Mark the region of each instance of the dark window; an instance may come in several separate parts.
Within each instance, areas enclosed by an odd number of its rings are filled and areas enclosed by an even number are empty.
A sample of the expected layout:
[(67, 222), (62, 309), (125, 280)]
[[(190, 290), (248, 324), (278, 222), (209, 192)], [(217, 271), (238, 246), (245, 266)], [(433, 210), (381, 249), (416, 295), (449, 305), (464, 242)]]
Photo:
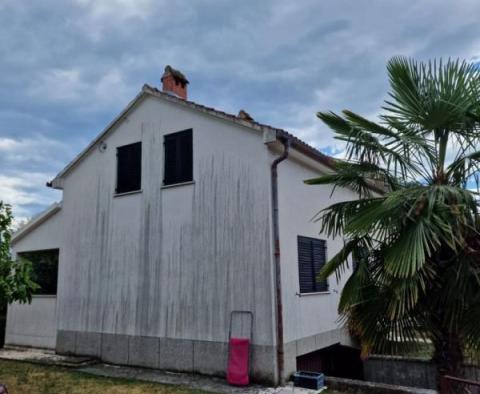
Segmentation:
[(193, 180), (193, 159), (192, 136), (192, 129), (189, 129), (164, 136), (164, 152), (165, 156), (164, 169), (164, 185), (168, 185), (173, 184), (191, 181)]
[(133, 191), (141, 190), (141, 142), (140, 142), (122, 146), (117, 148), (117, 180), (116, 193), (123, 193)]
[(328, 281), (320, 281), (317, 279), (317, 275), (326, 262), (326, 241), (302, 236), (298, 236), (298, 255), (299, 271), (300, 293), (310, 293), (315, 292), (328, 291)]
[(19, 253), (19, 258), (27, 260), (31, 262), (33, 271), (32, 272), (32, 279), (39, 287), (35, 292), (35, 294), (44, 295), (56, 295), (57, 291), (58, 261), (59, 251), (57, 248), (52, 250), (47, 250), (27, 252)]

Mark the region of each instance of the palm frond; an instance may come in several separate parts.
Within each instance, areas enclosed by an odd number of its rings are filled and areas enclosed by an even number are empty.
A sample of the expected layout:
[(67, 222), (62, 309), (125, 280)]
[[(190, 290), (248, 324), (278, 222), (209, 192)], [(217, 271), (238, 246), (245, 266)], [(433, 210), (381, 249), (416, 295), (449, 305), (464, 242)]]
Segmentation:
[(306, 180), (304, 182), (310, 185), (333, 185), (331, 194), (332, 196), (337, 188), (349, 188), (357, 193), (361, 198), (366, 197), (371, 197), (374, 189), (380, 190), (380, 186), (375, 183), (380, 181), (381, 187), (387, 186), (391, 190), (397, 190), (399, 187), (399, 180), (394, 177), (386, 170), (374, 164), (365, 162), (358, 163), (348, 162), (338, 162), (336, 165), (336, 173), (325, 175), (320, 177)]
[(392, 101), (387, 101), (384, 109), (401, 119), (407, 124), (420, 124), (424, 130), (432, 132), (439, 129), (451, 129), (455, 130), (458, 126), (458, 119), (464, 118), (470, 112), (472, 101), (478, 100), (472, 96), (478, 90), (479, 72), (475, 65), (463, 62), (449, 60), (445, 64), (441, 61), (432, 60), (427, 63), (418, 63), (414, 60), (401, 57), (394, 57), (387, 63), (387, 69), (392, 90), (390, 94)]
[(355, 238), (347, 241), (342, 249), (326, 263), (317, 275), (317, 279), (320, 281), (326, 280), (329, 276), (335, 273), (337, 277), (339, 281), (340, 275), (344, 273), (349, 265), (349, 257), (360, 248), (366, 248), (366, 244), (368, 244), (368, 240)]
[[(476, 65), (454, 60), (421, 63), (402, 57), (394, 57), (387, 65), (391, 91), (377, 122), (373, 122), (351, 111), (344, 110), (340, 116), (332, 112), (320, 112), (317, 116), (335, 132), (335, 138), (346, 143), (346, 162), (337, 162), (336, 173), (305, 181), (312, 185), (332, 185), (332, 189), (348, 187), (358, 194), (357, 200), (334, 203), (320, 212), (312, 219), (320, 223), (320, 230), (328, 237), (342, 236), (349, 239), (338, 253), (328, 261), (319, 275), (322, 279), (334, 274), (339, 278), (349, 272), (348, 267), (352, 257), (358, 263), (345, 284), (340, 299), (339, 309), (342, 319), (361, 340), (363, 356), (373, 351), (390, 351), (410, 347), (421, 339), (434, 341), (437, 357), (442, 357), (445, 341), (465, 345), (465, 349), (480, 359), (480, 216), (480, 77), (480, 68)], [(371, 185), (381, 180), (388, 184), (388, 193), (375, 198)]]
[(463, 155), (450, 164), (447, 168), (446, 175), (453, 180), (455, 185), (465, 185), (469, 178), (472, 174), (472, 170), (477, 173), (480, 169), (480, 151), (475, 151), (475, 152), (468, 154)]
[(351, 201), (344, 201), (334, 204), (333, 204), (317, 213), (312, 219), (313, 221), (321, 223), (321, 227), (320, 232), (324, 233), (329, 237), (334, 238), (339, 235), (344, 235), (348, 236), (348, 234), (344, 232), (348, 220), (355, 216), (358, 211), (373, 204), (376, 205), (380, 204), (385, 199), (382, 197), (375, 198), (371, 198)]

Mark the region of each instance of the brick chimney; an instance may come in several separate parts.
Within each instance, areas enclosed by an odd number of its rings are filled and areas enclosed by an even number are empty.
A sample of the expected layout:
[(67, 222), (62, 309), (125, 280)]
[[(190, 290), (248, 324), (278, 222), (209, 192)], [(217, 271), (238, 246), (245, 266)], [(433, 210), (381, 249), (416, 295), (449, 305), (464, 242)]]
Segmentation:
[(187, 86), (189, 82), (183, 74), (179, 71), (173, 68), (169, 64), (165, 68), (164, 74), (161, 78), (162, 86), (163, 91), (174, 95), (178, 97), (187, 100)]

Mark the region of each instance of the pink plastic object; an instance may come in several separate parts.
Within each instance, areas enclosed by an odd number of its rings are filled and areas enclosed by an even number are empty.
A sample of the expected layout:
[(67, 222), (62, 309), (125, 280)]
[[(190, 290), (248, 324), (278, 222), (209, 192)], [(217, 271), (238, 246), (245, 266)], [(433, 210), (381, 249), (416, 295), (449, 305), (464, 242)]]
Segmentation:
[(229, 384), (239, 386), (245, 386), (249, 384), (249, 377), (248, 373), (249, 369), (249, 350), (250, 340), (247, 338), (231, 338), (229, 344), (230, 347), (227, 371), (227, 380)]

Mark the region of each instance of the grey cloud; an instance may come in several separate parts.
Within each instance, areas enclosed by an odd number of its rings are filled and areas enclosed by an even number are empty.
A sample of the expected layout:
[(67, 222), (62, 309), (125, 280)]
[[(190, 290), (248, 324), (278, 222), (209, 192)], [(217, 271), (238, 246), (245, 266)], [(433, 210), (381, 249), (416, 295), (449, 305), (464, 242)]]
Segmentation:
[[(117, 0), (73, 0), (63, 2), (44, 0), (40, 2), (0, 2), (0, 139), (17, 141), (10, 151), (0, 150), (0, 190), (8, 190), (14, 203), (16, 192), (23, 203), (16, 203), (23, 217), (47, 204), (47, 200), (56, 196), (45, 190), (43, 177), (58, 171), (98, 133), (138, 91), (144, 82), (158, 85), (164, 64), (172, 64), (186, 73), (191, 81), (190, 96), (193, 100), (232, 112), (244, 107), (258, 120), (291, 130), (320, 148), (336, 153), (341, 149), (330, 132), (314, 116), (318, 110), (350, 108), (372, 118), (378, 113), (387, 89), (385, 62), (392, 56), (401, 54), (425, 59), (434, 56), (461, 56), (469, 59), (479, 55), (480, 36), (476, 21), (480, 6), (476, 1), (465, 0), (454, 2), (426, 0), (412, 2), (373, 0), (306, 0), (299, 2), (273, 0), (232, 2), (208, 0), (191, 1)], [(36, 205), (26, 199), (25, 184), (42, 203)], [(41, 159), (55, 149), (60, 152), (54, 161)], [(26, 179), (29, 170), (41, 175)], [(58, 142), (62, 147), (52, 145), (51, 141)]]

